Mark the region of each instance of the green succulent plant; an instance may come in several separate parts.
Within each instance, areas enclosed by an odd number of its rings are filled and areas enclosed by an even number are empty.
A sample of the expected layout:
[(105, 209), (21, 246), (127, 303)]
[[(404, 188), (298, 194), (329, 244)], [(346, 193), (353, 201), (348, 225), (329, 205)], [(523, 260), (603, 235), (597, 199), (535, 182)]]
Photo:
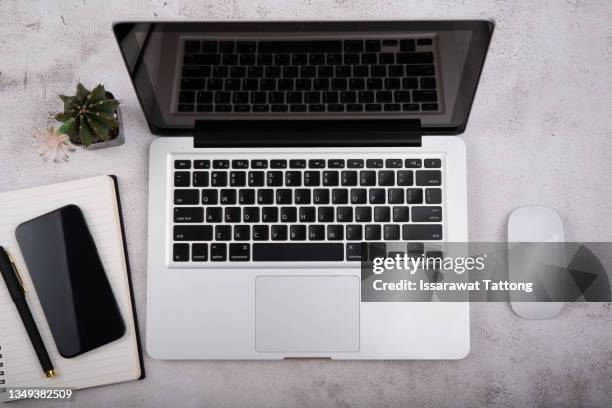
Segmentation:
[(67, 134), (72, 142), (88, 146), (95, 142), (100, 141), (108, 140), (111, 136), (112, 131), (117, 129), (119, 124), (115, 113), (119, 105), (119, 101), (108, 97), (105, 88), (101, 83), (90, 91), (80, 83), (78, 83), (75, 96), (58, 95), (64, 104), (64, 111), (56, 115), (55, 119), (63, 123), (59, 130), (62, 133)]

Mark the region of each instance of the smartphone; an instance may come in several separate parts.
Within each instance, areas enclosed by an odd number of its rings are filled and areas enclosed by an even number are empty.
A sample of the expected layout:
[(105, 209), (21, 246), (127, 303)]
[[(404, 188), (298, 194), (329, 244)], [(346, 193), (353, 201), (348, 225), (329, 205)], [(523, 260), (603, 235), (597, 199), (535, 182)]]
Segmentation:
[(121, 338), (125, 332), (125, 325), (102, 264), (92, 236), (88, 228), (82, 212), (77, 205), (69, 205), (20, 224), (16, 229), (16, 237), (31, 278), (59, 353), (66, 358), (72, 358)]

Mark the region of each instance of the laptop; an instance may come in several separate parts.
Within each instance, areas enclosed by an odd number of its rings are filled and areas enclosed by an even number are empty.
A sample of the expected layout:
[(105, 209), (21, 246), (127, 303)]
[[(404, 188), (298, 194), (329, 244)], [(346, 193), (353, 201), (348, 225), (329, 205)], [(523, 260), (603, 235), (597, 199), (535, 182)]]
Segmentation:
[(150, 356), (161, 359), (275, 359), (298, 358), (363, 359), (458, 359), (468, 355), (470, 339), (468, 302), (361, 301), (361, 261), (368, 257), (365, 243), (394, 243), (406, 249), (429, 242), (467, 242), (466, 152), (459, 134), (464, 131), (494, 26), (486, 20), (420, 21), (406, 20), (370, 21), (254, 21), (120, 22), (112, 27), (150, 130), (159, 137), (149, 147), (149, 184), (146, 345)]

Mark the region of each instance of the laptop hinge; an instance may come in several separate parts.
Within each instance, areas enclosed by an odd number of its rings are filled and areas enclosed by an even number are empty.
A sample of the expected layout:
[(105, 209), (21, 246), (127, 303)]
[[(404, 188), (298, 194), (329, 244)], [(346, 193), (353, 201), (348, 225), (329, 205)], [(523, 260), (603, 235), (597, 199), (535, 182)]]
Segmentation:
[(247, 147), (341, 147), (394, 146), (421, 147), (421, 124), (419, 119), (392, 119), (360, 120), (355, 120), (199, 120), (195, 121), (194, 142), (194, 148)]

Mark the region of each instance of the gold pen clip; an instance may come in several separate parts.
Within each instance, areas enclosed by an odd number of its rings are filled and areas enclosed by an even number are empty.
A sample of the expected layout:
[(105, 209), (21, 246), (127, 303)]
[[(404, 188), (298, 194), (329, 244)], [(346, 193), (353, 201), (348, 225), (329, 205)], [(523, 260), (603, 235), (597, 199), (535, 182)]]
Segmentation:
[(21, 277), (16, 267), (16, 265), (13, 259), (9, 253), (7, 251), (6, 253), (9, 259), (13, 269), (22, 288), (25, 293), (25, 286)]

